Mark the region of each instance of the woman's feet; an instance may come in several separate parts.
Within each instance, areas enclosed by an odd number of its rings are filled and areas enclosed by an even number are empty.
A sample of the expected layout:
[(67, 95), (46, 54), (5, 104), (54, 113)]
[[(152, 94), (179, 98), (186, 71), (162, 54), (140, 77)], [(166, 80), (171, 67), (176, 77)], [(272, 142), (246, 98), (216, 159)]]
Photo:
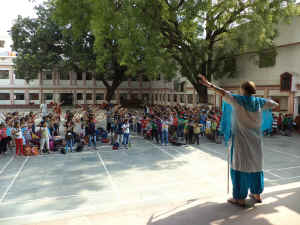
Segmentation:
[(240, 206), (241, 207), (245, 207), (246, 206), (246, 202), (245, 199), (237, 199), (231, 198), (227, 200), (229, 203)]
[(262, 203), (262, 199), (260, 195), (258, 194), (250, 194), (249, 197), (255, 201), (257, 203)]

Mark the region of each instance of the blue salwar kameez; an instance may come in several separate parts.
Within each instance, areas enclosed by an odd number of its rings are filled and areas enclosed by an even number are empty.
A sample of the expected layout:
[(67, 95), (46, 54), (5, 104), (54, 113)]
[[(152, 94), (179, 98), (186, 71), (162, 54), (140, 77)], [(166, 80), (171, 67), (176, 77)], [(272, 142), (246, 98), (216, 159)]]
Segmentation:
[(252, 194), (262, 194), (264, 187), (263, 161), (262, 142), (262, 130), (269, 128), (269, 124), (272, 124), (272, 116), (270, 109), (278, 105), (272, 100), (270, 100), (253, 96), (246, 96), (234, 95), (227, 91), (224, 97), (223, 112), (221, 124), (223, 134), (226, 142), (231, 138), (230, 165), (230, 172), (233, 188), (233, 199), (244, 199), (247, 197), (249, 188)]

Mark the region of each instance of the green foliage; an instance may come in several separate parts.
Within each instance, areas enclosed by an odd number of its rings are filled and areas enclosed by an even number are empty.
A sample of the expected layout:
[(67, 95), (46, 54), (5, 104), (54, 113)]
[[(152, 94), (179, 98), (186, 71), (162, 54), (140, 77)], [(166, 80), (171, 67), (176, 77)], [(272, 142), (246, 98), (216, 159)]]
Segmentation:
[[(155, 41), (153, 48), (160, 48), (170, 54), (180, 67), (181, 74), (189, 79), (198, 92), (203, 101), (207, 101), (207, 92), (205, 88), (202, 88), (197, 78), (198, 73), (205, 74), (209, 80), (213, 77), (218, 78), (234, 75), (236, 65), (232, 59), (236, 55), (252, 50), (258, 51), (264, 49), (272, 47), (274, 38), (278, 35), (277, 26), (278, 22), (289, 22), (290, 18), (296, 13), (296, 5), (294, 0), (276, 0), (270, 1), (236, 0), (216, 1), (206, 0), (202, 1), (192, 0), (140, 0), (137, 4), (143, 15), (139, 17), (141, 23), (145, 24), (151, 32), (151, 38), (155, 38), (159, 37), (159, 41)], [(228, 65), (228, 59), (232, 60)]]
[(271, 67), (275, 65), (276, 63), (276, 58), (277, 54), (276, 49), (272, 49), (268, 50), (262, 51), (259, 53), (259, 68)]
[(19, 15), (11, 29), (11, 34), (13, 42), (12, 49), (18, 52), (18, 55), (15, 60), (15, 71), (16, 75), (27, 80), (28, 81), (37, 77), (37, 74), (43, 70), (47, 70), (55, 68), (63, 61), (62, 48), (61, 44), (62, 36), (61, 30), (55, 22), (51, 18), (52, 8), (46, 3), (46, 7), (40, 6), (36, 7), (38, 18), (24, 18)]

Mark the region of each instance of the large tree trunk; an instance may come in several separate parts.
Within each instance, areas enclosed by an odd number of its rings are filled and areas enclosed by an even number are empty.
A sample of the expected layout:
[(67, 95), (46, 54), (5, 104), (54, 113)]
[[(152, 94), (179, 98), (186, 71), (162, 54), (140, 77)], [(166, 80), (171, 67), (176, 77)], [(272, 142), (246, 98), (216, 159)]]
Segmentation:
[(107, 91), (105, 99), (108, 102), (106, 103), (110, 103), (114, 95), (116, 90), (122, 82), (123, 81), (119, 79), (117, 80), (113, 80), (113, 82), (110, 86), (109, 84), (104, 78), (102, 81), (105, 86)]

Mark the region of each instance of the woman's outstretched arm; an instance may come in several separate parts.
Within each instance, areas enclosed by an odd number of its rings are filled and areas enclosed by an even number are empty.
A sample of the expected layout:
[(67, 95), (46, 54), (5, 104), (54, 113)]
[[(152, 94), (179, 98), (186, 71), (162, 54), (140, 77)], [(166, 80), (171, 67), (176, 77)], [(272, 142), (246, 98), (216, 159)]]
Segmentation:
[(217, 94), (221, 95), (222, 96), (226, 95), (227, 93), (227, 91), (219, 87), (214, 84), (213, 84), (206, 79), (206, 77), (200, 74), (199, 77), (199, 81), (200, 79), (201, 84), (207, 87), (209, 87), (215, 90)]

